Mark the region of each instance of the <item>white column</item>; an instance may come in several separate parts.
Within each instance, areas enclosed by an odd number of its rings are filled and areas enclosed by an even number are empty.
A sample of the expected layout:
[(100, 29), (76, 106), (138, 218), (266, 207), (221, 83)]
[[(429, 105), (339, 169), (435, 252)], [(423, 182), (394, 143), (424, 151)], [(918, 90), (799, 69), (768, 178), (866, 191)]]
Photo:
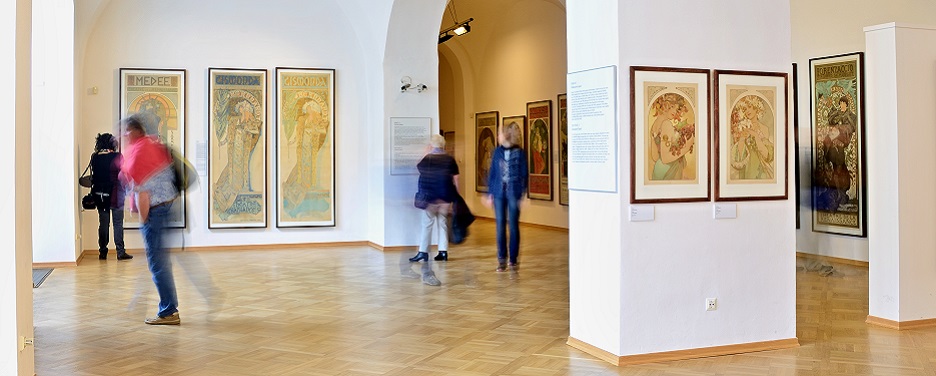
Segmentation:
[(936, 101), (936, 72), (933, 68), (936, 57), (936, 28), (895, 23), (866, 27), (866, 69), (867, 149), (869, 228), (869, 322), (895, 328), (936, 324), (936, 303), (933, 299), (932, 287), (936, 282), (936, 252), (936, 239), (932, 235), (936, 219), (936, 197), (932, 194), (936, 181), (936, 171), (926, 167), (936, 164), (936, 148), (932, 148), (932, 140), (936, 139), (935, 113), (932, 106)]
[(31, 229), (30, 208), (31, 204), (30, 149), (30, 49), (31, 8), (29, 0), (18, 0), (0, 3), (0, 51), (4, 52), (0, 58), (0, 87), (0, 114), (3, 118), (1, 122), (6, 125), (7, 148), (0, 148), (0, 175), (9, 178), (6, 184), (0, 185), (0, 235), (4, 251), (0, 253), (0, 298), (4, 303), (0, 305), (0, 375), (34, 375), (34, 350), (31, 345), (19, 350), (19, 337), (33, 338), (33, 305), (31, 282)]
[[(795, 289), (795, 212), (792, 168), (787, 168), (789, 198), (785, 200), (737, 202), (737, 218), (714, 220), (712, 202), (654, 205), (655, 219), (649, 222), (628, 221), (630, 189), (630, 65), (780, 72), (791, 73), (789, 1), (760, 2), (756, 7), (744, 0), (727, 0), (718, 2), (633, 0), (621, 1), (567, 0), (569, 71), (609, 65), (618, 65), (619, 193), (572, 192), (570, 211), (570, 343), (612, 362), (628, 363), (693, 357), (796, 346)], [(717, 311), (706, 311), (706, 298), (718, 298)], [(787, 139), (792, 140), (793, 129), (788, 114)], [(786, 166), (793, 166), (793, 152), (787, 154)]]
[[(78, 219), (77, 212), (79, 196), (89, 192), (86, 188), (78, 189), (76, 172), (76, 126), (74, 112), (75, 95), (74, 30), (74, 0), (38, 0), (33, 2), (34, 12), (33, 29), (33, 103), (42, 104), (32, 108), (33, 139), (32, 164), (34, 194), (33, 201), (33, 227), (36, 231), (33, 237), (33, 261), (37, 263), (71, 263), (76, 261), (79, 249), (76, 237)], [(92, 150), (81, 150), (77, 160), (82, 170), (86, 165)], [(87, 248), (96, 248), (96, 238), (86, 239)], [(92, 142), (82, 142), (84, 146)]]

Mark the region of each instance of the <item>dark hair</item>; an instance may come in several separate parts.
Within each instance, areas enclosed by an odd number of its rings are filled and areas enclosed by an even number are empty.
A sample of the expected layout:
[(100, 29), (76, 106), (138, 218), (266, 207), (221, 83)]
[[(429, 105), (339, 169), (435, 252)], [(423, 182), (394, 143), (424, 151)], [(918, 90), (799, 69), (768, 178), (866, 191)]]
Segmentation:
[(142, 121), (138, 115), (132, 115), (122, 120), (122, 123), (126, 130), (136, 129), (140, 131), (145, 134), (147, 133)]
[(847, 97), (843, 96), (841, 97), (840, 97), (839, 101), (840, 105), (841, 103), (845, 103), (847, 106), (849, 103)]
[(115, 148), (116, 144), (115, 140), (112, 134), (108, 133), (100, 133), (96, 136), (95, 143), (95, 152), (99, 152), (103, 150), (112, 150)]

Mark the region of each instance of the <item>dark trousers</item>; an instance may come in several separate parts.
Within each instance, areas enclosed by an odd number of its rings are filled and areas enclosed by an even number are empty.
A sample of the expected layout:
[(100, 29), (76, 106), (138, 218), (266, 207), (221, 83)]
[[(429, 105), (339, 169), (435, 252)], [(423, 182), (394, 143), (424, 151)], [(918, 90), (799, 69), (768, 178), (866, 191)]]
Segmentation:
[(99, 248), (99, 252), (103, 255), (108, 254), (110, 219), (113, 218), (114, 235), (114, 242), (118, 254), (123, 254), (125, 251), (123, 222), (124, 218), (124, 213), (123, 209), (105, 208), (98, 208), (99, 218), (98, 240)]
[(507, 234), (507, 228), (509, 225), (509, 263), (517, 263), (519, 248), (520, 237), (519, 224), (519, 214), (518, 199), (506, 197), (494, 197), (493, 200), (495, 212), (496, 230), (496, 237), (498, 249), (498, 261), (501, 263), (508, 259)]

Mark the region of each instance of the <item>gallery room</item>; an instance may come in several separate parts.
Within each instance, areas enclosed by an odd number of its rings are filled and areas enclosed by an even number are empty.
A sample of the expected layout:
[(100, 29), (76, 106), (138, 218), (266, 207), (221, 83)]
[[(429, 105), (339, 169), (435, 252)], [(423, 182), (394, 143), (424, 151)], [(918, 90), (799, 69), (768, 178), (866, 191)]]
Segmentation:
[[(936, 183), (933, 114), (936, 90), (936, 4), (926, 0), (628, 1), (600, 0), (279, 0), (269, 1), (17, 0), (2, 6), (6, 121), (13, 130), (1, 169), (10, 179), (1, 216), (8, 250), (0, 260), (0, 294), (13, 302), (0, 308), (0, 375), (300, 375), (851, 374), (931, 374), (936, 320), (935, 199), (929, 194)], [(100, 133), (114, 134), (116, 150), (129, 150), (121, 120), (134, 114), (152, 119), (148, 132), (186, 161), (190, 185), (169, 205), (165, 238), (178, 295), (178, 325), (146, 325), (160, 302), (149, 267), (141, 214), (123, 208), (124, 246), (133, 259), (118, 256), (112, 232), (99, 244), (99, 211), (81, 204), (89, 189), (80, 185)], [(420, 178), (417, 167), (435, 133), (446, 141), (436, 152), (451, 156), (458, 166), (457, 190), (476, 218), (465, 241), (442, 246), (435, 231), (426, 260), (416, 259), (425, 211), (413, 206)], [(519, 262), (500, 268), (492, 178), (501, 132), (515, 126), (528, 183), (519, 202)]]

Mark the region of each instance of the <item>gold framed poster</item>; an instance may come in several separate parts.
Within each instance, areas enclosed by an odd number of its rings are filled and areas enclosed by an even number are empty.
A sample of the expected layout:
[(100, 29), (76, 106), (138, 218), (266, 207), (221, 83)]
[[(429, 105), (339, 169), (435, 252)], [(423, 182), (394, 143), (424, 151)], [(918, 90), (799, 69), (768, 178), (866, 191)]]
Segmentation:
[(484, 193), (488, 192), (488, 175), (494, 151), (498, 144), (498, 128), (499, 115), (498, 111), (475, 113), (476, 175), (476, 191)]
[(864, 145), (863, 52), (810, 59), (811, 115), (813, 124), (812, 145), (812, 191), (813, 231), (865, 237), (867, 218)]
[[(161, 142), (173, 149), (184, 157), (185, 153), (186, 100), (185, 95), (186, 69), (155, 69), (119, 68), (119, 118), (123, 119), (131, 115), (142, 114), (145, 122), (144, 126), (148, 134), (157, 135)], [(168, 228), (186, 228), (186, 198), (184, 191), (171, 206), (167, 222)], [(124, 205), (124, 228), (137, 229), (141, 225), (138, 213), (131, 212), (128, 205)], [(114, 136), (122, 141), (122, 137), (118, 134)]]
[(559, 162), (559, 204), (565, 206), (569, 205), (568, 168), (568, 115), (567, 94), (559, 94), (557, 97), (557, 114), (558, 124), (557, 128), (558, 134)]
[(537, 200), (552, 201), (553, 197), (552, 174), (552, 162), (551, 158), (552, 150), (552, 100), (547, 100), (527, 102), (527, 125), (525, 129), (527, 144), (527, 150), (529, 178), (528, 198)]
[(276, 210), (276, 227), (312, 227), (335, 226), (336, 211), (335, 206), (335, 69), (284, 68), (279, 67), (275, 69), (276, 81), (276, 115), (277, 123), (275, 152), (276, 158), (276, 179), (277, 189)]
[(209, 86), (208, 90), (209, 122), (208, 198), (209, 228), (239, 228), (266, 227), (266, 142), (267, 90), (265, 69), (243, 69), (209, 68)]

